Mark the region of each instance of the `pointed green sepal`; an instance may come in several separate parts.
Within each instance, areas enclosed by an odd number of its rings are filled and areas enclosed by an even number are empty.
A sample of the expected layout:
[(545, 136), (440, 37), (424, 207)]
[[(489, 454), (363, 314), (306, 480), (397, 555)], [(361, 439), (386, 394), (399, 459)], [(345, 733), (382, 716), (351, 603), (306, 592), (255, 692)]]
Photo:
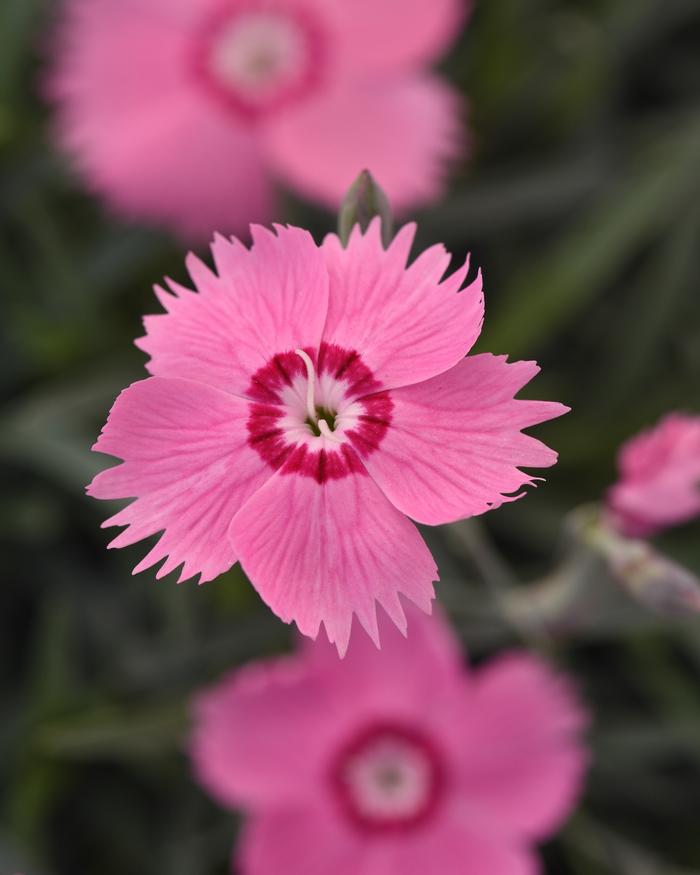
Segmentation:
[(353, 227), (359, 225), (363, 233), (375, 217), (379, 217), (381, 222), (381, 233), (383, 245), (387, 248), (393, 237), (393, 219), (389, 202), (387, 196), (368, 170), (363, 170), (351, 187), (345, 197), (340, 207), (338, 221), (338, 235), (343, 246), (347, 246)]

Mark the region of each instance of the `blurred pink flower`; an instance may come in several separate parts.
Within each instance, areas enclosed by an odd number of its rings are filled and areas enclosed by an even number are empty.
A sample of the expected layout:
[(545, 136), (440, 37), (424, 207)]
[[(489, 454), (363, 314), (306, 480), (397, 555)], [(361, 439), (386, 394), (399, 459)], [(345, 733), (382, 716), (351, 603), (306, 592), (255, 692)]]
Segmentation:
[(336, 660), (325, 643), (306, 643), (295, 657), (262, 663), (237, 671), (196, 700), (190, 750), (197, 778), (222, 805), (243, 808), (249, 814), (237, 856), (241, 875), (428, 875), (464, 875), (535, 875), (539, 867), (533, 844), (552, 835), (576, 805), (588, 756), (579, 737), (587, 716), (566, 681), (526, 653), (506, 655), (471, 673), (464, 667), (458, 646), (444, 620), (411, 612), (411, 638), (406, 641), (390, 623), (383, 623), (383, 652), (376, 651), (365, 636), (353, 637), (345, 661)]
[(623, 445), (618, 460), (620, 479), (609, 491), (607, 497), (608, 513), (615, 527), (627, 537), (650, 537), (664, 529), (681, 523), (700, 515), (700, 416), (674, 413), (665, 417), (654, 427), (636, 436)]
[(397, 209), (435, 199), (442, 190), (447, 162), (465, 148), (457, 93), (427, 69), (457, 37), (471, 0), (65, 0), (48, 79), (48, 93), (58, 107), (58, 136), (92, 186), (123, 214), (165, 223), (185, 235), (206, 239), (213, 231), (246, 232), (249, 221), (267, 221), (274, 213), (271, 179), (276, 178), (309, 197), (335, 207), (362, 168), (370, 168)]
[(469, 262), (443, 280), (451, 256), (438, 244), (406, 266), (416, 227), (404, 226), (387, 251), (382, 247), (378, 220), (363, 236), (356, 226), (346, 250), (333, 234), (319, 248), (305, 230), (276, 226), (276, 233), (254, 226), (252, 248), (217, 237), (212, 249), (218, 276), (192, 255), (187, 265), (199, 294), (169, 281), (170, 292), (155, 290), (167, 313), (145, 318), (146, 335), (136, 344), (150, 355), (151, 378), (134, 384), (119, 396), (94, 449), (125, 461), (97, 475), (88, 492), (99, 499), (138, 498), (104, 524), (128, 526), (110, 545), (121, 548), (164, 530), (163, 536), (134, 571), (144, 570), (166, 557), (158, 578), (184, 564), (180, 580), (200, 574), (202, 582), (215, 578), (238, 560), (267, 604), (285, 621), (295, 621), (303, 633), (315, 638), (321, 621), (341, 652), (347, 647), (353, 612), (377, 642), (376, 600), (403, 630), (407, 626), (397, 595), (399, 591), (428, 611), (438, 575), (432, 556), (409, 518), (432, 526), (481, 513), (520, 496), (512, 494), (534, 480), (516, 466), (546, 467), (556, 463), (556, 453), (520, 430), (560, 415), (569, 409), (555, 402), (514, 400), (514, 396), (539, 370), (535, 362), (506, 363), (506, 357), (483, 354), (464, 358), (480, 333), (484, 315), (481, 274), (461, 292)]

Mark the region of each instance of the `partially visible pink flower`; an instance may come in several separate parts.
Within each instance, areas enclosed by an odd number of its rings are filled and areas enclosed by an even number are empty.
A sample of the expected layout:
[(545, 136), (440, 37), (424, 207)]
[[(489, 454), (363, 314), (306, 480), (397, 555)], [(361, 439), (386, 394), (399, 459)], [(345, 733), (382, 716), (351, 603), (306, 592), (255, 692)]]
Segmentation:
[(432, 200), (442, 191), (448, 161), (465, 148), (458, 99), (453, 89), (427, 69), (457, 37), (472, 0), (64, 0), (47, 90), (58, 108), (58, 138), (74, 158), (87, 182), (123, 214), (164, 223), (185, 235), (204, 239), (216, 230), (243, 233), (251, 221), (268, 221), (274, 212), (271, 182), (274, 178), (334, 208), (362, 168), (370, 168), (397, 209)]
[(387, 251), (382, 247), (378, 220), (363, 236), (356, 226), (346, 250), (334, 234), (319, 248), (308, 233), (297, 228), (252, 229), (253, 249), (218, 237), (212, 248), (218, 276), (192, 255), (187, 263), (198, 294), (170, 281), (170, 292), (155, 290), (167, 313), (145, 318), (146, 335), (136, 343), (149, 354), (152, 378), (132, 385), (119, 396), (94, 449), (125, 461), (97, 475), (88, 492), (99, 499), (137, 498), (104, 524), (128, 527), (110, 545), (121, 548), (162, 531), (163, 536), (134, 571), (140, 571), (164, 560), (158, 578), (182, 565), (181, 580), (200, 574), (202, 581), (211, 580), (239, 560), (262, 597), (284, 621), (295, 621), (302, 633), (315, 638), (321, 622), (342, 653), (347, 645), (353, 612), (377, 643), (376, 602), (405, 630), (398, 592), (429, 611), (438, 569), (412, 521), (435, 525), (482, 513), (522, 495), (521, 488), (535, 481), (517, 466), (549, 467), (557, 454), (520, 430), (560, 415), (568, 409), (554, 402), (513, 399), (539, 370), (535, 362), (514, 362), (487, 353), (464, 358), (480, 333), (484, 313), (481, 275), (462, 291), (469, 263), (444, 278), (451, 257), (441, 245), (432, 247), (406, 267), (415, 227), (404, 226)]
[(334, 659), (326, 644), (308, 642), (296, 656), (255, 665), (235, 672), (196, 700), (190, 750), (197, 778), (222, 805), (243, 809), (248, 815), (237, 856), (240, 875), (465, 875), (534, 875), (540, 870), (533, 843), (551, 836), (573, 809), (580, 793), (587, 755), (580, 738), (587, 716), (567, 682), (530, 654), (513, 653), (472, 672), (465, 668), (458, 645), (443, 619), (413, 613), (409, 641), (386, 621), (381, 654), (363, 637), (353, 638), (345, 661)]
[(700, 416), (674, 413), (665, 417), (654, 427), (636, 436), (623, 445), (618, 458), (620, 478), (607, 494), (608, 513), (615, 527), (623, 534), (630, 537), (650, 537), (666, 528), (682, 523), (700, 515)]

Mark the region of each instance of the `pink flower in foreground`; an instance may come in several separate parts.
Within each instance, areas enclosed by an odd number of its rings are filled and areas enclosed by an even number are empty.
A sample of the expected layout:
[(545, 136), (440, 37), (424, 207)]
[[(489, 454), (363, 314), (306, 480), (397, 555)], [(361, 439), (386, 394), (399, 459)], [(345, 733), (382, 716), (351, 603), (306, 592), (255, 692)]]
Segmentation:
[(271, 179), (276, 178), (307, 196), (336, 207), (360, 171), (367, 166), (380, 180), (396, 209), (435, 199), (442, 190), (447, 162), (463, 150), (459, 100), (452, 89), (427, 69), (455, 40), (472, 2), (465, 0), (65, 0), (47, 89), (58, 108), (58, 136), (92, 186), (123, 214), (168, 224), (184, 235), (207, 238), (214, 230), (242, 233), (251, 221), (267, 221), (274, 213)]
[(630, 537), (649, 537), (664, 529), (681, 523), (700, 515), (700, 416), (674, 413), (665, 417), (653, 428), (639, 434), (623, 445), (618, 460), (620, 479), (609, 491), (607, 497), (608, 511), (614, 525), (623, 534)]
[(542, 662), (524, 653), (507, 655), (472, 673), (464, 667), (458, 646), (444, 620), (413, 614), (409, 641), (385, 622), (381, 654), (362, 636), (353, 638), (345, 661), (334, 659), (326, 643), (306, 643), (298, 655), (238, 670), (196, 700), (191, 754), (197, 778), (222, 805), (244, 809), (250, 815), (243, 832), (238, 856), (241, 875), (464, 875), (533, 875), (540, 870), (532, 844), (553, 834), (573, 808), (579, 795), (587, 756), (579, 737), (587, 717), (565, 680), (553, 674)]
[(137, 498), (104, 524), (129, 526), (110, 546), (123, 547), (164, 530), (164, 535), (134, 571), (144, 570), (168, 556), (157, 576), (161, 577), (184, 563), (181, 580), (200, 574), (202, 582), (213, 579), (239, 560), (261, 596), (284, 621), (295, 621), (304, 634), (316, 637), (321, 621), (341, 652), (347, 647), (353, 612), (376, 641), (375, 600), (405, 630), (399, 591), (429, 612), (438, 570), (413, 521), (434, 525), (482, 513), (516, 497), (511, 494), (534, 481), (516, 466), (551, 466), (557, 454), (520, 430), (560, 415), (568, 409), (557, 402), (514, 400), (514, 396), (539, 370), (534, 362), (509, 363), (488, 353), (464, 358), (480, 333), (484, 314), (481, 275), (462, 291), (468, 263), (443, 280), (451, 256), (438, 244), (406, 267), (415, 227), (404, 226), (387, 251), (382, 248), (378, 220), (363, 236), (356, 226), (346, 250), (333, 234), (318, 248), (308, 233), (296, 228), (252, 229), (253, 248), (218, 237), (212, 248), (218, 276), (192, 255), (187, 264), (199, 294), (170, 281), (171, 292), (155, 290), (167, 314), (145, 318), (146, 335), (136, 344), (150, 355), (151, 378), (134, 384), (119, 396), (94, 450), (122, 458), (125, 463), (98, 474), (88, 492), (101, 499)]

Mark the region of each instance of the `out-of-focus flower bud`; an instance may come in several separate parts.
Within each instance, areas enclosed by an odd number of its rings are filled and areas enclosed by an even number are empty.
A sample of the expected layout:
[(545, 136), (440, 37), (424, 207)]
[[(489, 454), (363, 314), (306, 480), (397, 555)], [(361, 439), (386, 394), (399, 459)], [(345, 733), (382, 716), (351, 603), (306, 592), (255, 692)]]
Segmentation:
[(368, 170), (363, 170), (349, 190), (340, 207), (338, 221), (338, 234), (343, 246), (347, 246), (353, 227), (358, 224), (363, 233), (375, 217), (379, 217), (382, 225), (382, 243), (387, 248), (393, 237), (393, 219), (388, 199), (382, 188), (377, 183)]

